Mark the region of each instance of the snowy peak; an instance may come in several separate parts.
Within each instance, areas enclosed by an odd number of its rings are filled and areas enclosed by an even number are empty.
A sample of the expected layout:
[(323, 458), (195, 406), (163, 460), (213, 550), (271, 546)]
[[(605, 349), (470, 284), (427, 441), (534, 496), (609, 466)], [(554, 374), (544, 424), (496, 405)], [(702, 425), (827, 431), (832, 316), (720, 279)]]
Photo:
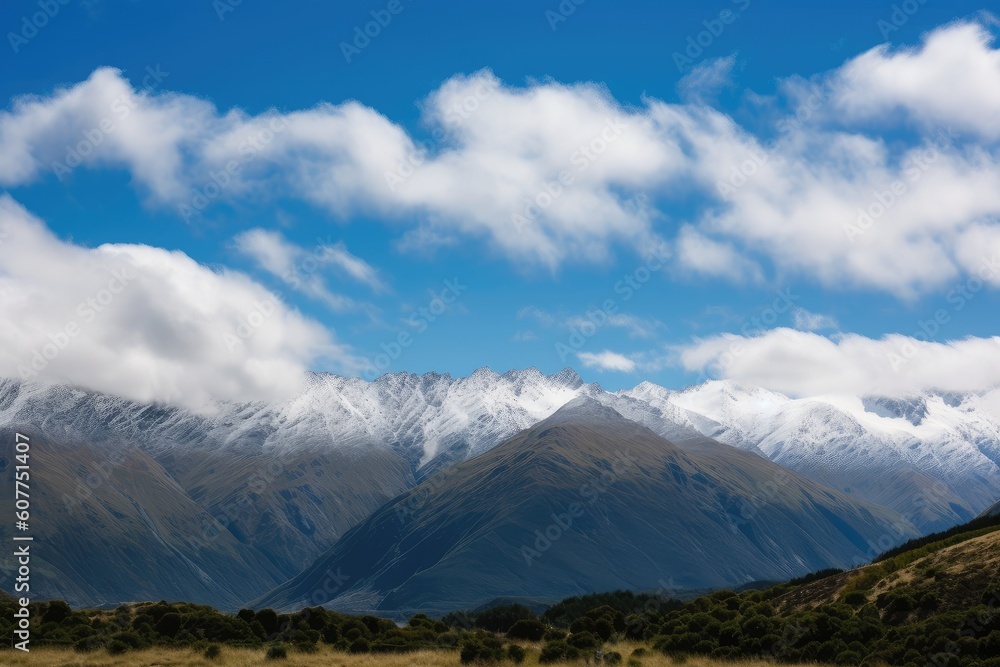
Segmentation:
[(606, 408), (680, 445), (706, 437), (750, 451), (834, 487), (863, 494), (893, 496), (894, 509), (907, 513), (898, 503), (922, 503), (943, 508), (936, 520), (947, 522), (981, 510), (1000, 496), (1000, 390), (966, 395), (927, 392), (904, 398), (837, 396), (798, 398), (731, 380), (714, 380), (676, 392), (646, 381), (629, 390), (606, 392), (596, 384), (588, 384), (570, 367), (548, 376), (533, 367), (500, 373), (483, 366), (465, 378), (435, 373), (392, 373), (373, 381), (314, 373), (302, 393), (281, 403), (219, 404), (214, 414), (204, 415), (162, 405), (145, 405), (77, 389), (0, 379), (0, 425), (31, 424), (55, 434), (62, 434), (97, 443), (132, 443), (155, 452), (173, 448), (214, 451), (349, 450), (359, 453), (382, 447), (404, 457), (419, 476), (483, 453), (511, 436), (542, 421), (563, 408), (599, 414)]
[(541, 423), (548, 425), (570, 423), (585, 425), (606, 426), (620, 424), (629, 421), (621, 414), (611, 407), (589, 396), (578, 396), (565, 404)]

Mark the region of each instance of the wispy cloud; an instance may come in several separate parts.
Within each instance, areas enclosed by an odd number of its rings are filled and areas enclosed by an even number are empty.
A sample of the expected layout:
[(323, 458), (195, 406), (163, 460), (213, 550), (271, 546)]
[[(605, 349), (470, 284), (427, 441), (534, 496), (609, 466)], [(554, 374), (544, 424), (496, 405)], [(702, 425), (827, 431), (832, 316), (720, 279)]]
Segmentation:
[(367, 304), (360, 304), (347, 296), (330, 291), (323, 275), (324, 269), (333, 268), (377, 291), (384, 291), (385, 287), (373, 267), (350, 253), (342, 243), (320, 242), (310, 251), (289, 241), (279, 232), (255, 228), (241, 233), (234, 238), (235, 246), (241, 253), (250, 258), (263, 270), (277, 277), (286, 285), (324, 303), (334, 311), (342, 312), (368, 308)]
[(794, 328), (805, 331), (815, 331), (827, 329), (834, 329), (838, 328), (838, 324), (835, 318), (822, 314), (813, 313), (803, 308), (795, 308), (792, 312)]

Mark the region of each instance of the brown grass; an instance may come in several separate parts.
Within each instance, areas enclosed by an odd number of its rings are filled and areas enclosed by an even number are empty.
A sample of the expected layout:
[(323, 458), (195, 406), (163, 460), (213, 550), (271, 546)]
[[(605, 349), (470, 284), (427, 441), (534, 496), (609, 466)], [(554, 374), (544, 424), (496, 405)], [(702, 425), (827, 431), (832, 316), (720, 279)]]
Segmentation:
[[(312, 654), (300, 653), (290, 649), (287, 660), (265, 660), (265, 649), (243, 649), (223, 647), (221, 657), (216, 660), (207, 660), (199, 653), (189, 649), (153, 648), (112, 657), (102, 650), (87, 654), (77, 653), (70, 649), (54, 648), (36, 648), (28, 654), (17, 651), (0, 651), (0, 665), (32, 667), (416, 667), (461, 667), (458, 651), (428, 650), (404, 654), (373, 654), (357, 655), (340, 652), (324, 647)], [(724, 663), (707, 658), (692, 656), (682, 663), (686, 667), (773, 667), (774, 663), (763, 660), (744, 660)], [(643, 667), (676, 667), (680, 665), (667, 656), (647, 648), (648, 654), (639, 659)], [(624, 657), (620, 667), (628, 667), (629, 657), (634, 649), (644, 645), (637, 643), (623, 643), (609, 646), (605, 649), (618, 651)], [(530, 648), (523, 666), (533, 667), (538, 665), (538, 648)], [(574, 663), (556, 663), (556, 667), (560, 665), (585, 665), (594, 661), (579, 660)], [(504, 662), (501, 667), (514, 667), (513, 663)]]

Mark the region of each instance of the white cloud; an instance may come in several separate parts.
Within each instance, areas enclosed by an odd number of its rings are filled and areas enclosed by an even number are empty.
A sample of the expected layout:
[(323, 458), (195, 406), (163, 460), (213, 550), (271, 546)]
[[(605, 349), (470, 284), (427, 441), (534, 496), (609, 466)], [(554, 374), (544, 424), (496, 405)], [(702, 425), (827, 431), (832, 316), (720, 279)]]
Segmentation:
[[(661, 321), (642, 318), (636, 316), (619, 313), (604, 315), (602, 327), (620, 328), (626, 330), (630, 338), (653, 338), (658, 331), (666, 327)], [(574, 316), (567, 319), (562, 323), (565, 327), (585, 330), (594, 326), (594, 320), (589, 317), (581, 316)]]
[(279, 232), (256, 228), (242, 232), (234, 239), (236, 247), (240, 252), (253, 260), (261, 268), (282, 280), (286, 285), (325, 303), (333, 310), (339, 312), (358, 309), (362, 306), (349, 297), (329, 291), (321, 272), (327, 267), (334, 267), (344, 274), (367, 285), (376, 291), (383, 291), (385, 287), (374, 268), (348, 251), (343, 243), (321, 242), (311, 251), (290, 242)]
[[(408, 237), (408, 245), (456, 234), (483, 238), (515, 260), (555, 267), (568, 258), (600, 262), (615, 242), (638, 248), (656, 239), (651, 229), (651, 213), (637, 192), (682, 168), (682, 155), (674, 143), (657, 140), (658, 131), (643, 112), (626, 110), (598, 86), (546, 84), (520, 89), (504, 87), (488, 72), (455, 77), (429, 96), (423, 105), (426, 123), (441, 139), (428, 155), (417, 140), (374, 110), (351, 101), (336, 106), (324, 104), (310, 110), (250, 116), (236, 109), (221, 114), (207, 101), (180, 94), (136, 93), (115, 69), (100, 69), (90, 79), (46, 97), (18, 99), (11, 111), (0, 114), (0, 184), (19, 185), (40, 177), (55, 165), (67, 164), (68, 147), (79, 147), (83, 167), (126, 166), (155, 201), (181, 207), (185, 216), (223, 199), (271, 196), (280, 192), (303, 198), (344, 217), (360, 211), (391, 219), (417, 219), (423, 234)], [(560, 171), (572, 175), (572, 185), (558, 184)], [(73, 167), (54, 167), (61, 177), (70, 178)], [(533, 219), (521, 226), (514, 220), (516, 213)]]
[(1000, 52), (990, 47), (994, 39), (987, 26), (979, 23), (958, 22), (929, 33), (920, 47), (893, 49), (884, 44), (850, 61), (832, 77), (831, 85), (835, 114), (847, 114), (850, 118), (898, 124), (900, 112), (925, 127), (953, 126), (961, 132), (973, 132), (989, 139), (1000, 139)]
[[(418, 136), (357, 101), (252, 117), (240, 110), (220, 111), (204, 100), (180, 94), (135, 92), (116, 70), (98, 69), (87, 81), (45, 97), (21, 99), (0, 116), (0, 185), (14, 186), (38, 179), (79, 146), (84, 168), (125, 167), (154, 203), (210, 207), (214, 201), (298, 197), (346, 218), (365, 213), (402, 227), (397, 247), (411, 251), (445, 247), (473, 238), (520, 265), (556, 268), (565, 262), (605, 262), (619, 245), (637, 251), (676, 233), (680, 268), (734, 281), (761, 280), (764, 266), (783, 276), (804, 276), (827, 287), (880, 290), (911, 300), (974, 272), (1000, 248), (1000, 51), (993, 47), (992, 28), (985, 22), (956, 22), (931, 32), (916, 49), (875, 48), (824, 74), (779, 82), (779, 94), (762, 107), (761, 127), (772, 122), (777, 132), (755, 134), (697, 100), (675, 105), (648, 98), (639, 106), (622, 106), (599, 85), (546, 82), (519, 87), (504, 85), (487, 71), (448, 80), (422, 102), (423, 126), (434, 134), (434, 145), (421, 146)], [(723, 82), (733, 60), (707, 63), (686, 86)], [(667, 215), (677, 195), (695, 202), (688, 219), (676, 220)], [(340, 265), (345, 274), (366, 282), (373, 277), (346, 255)], [(563, 171), (573, 183), (559, 184)]]
[(349, 252), (346, 245), (342, 242), (324, 244), (321, 249), (321, 258), (323, 262), (328, 263), (344, 275), (367, 286), (376, 293), (382, 293), (388, 291), (387, 287), (379, 276), (378, 270), (364, 260)]
[(630, 373), (634, 371), (636, 367), (636, 363), (624, 355), (608, 350), (597, 353), (583, 352), (576, 353), (584, 367), (594, 368), (600, 371), (614, 371)]
[(75, 385), (144, 402), (161, 401), (204, 410), (211, 400), (263, 400), (287, 396), (302, 388), (309, 367), (322, 358), (344, 373), (358, 369), (357, 362), (323, 327), (292, 310), (266, 289), (239, 272), (209, 270), (182, 253), (139, 245), (108, 244), (92, 249), (62, 241), (8, 195), (0, 196), (0, 235), (4, 260), (0, 267), (0, 375)]
[(535, 320), (544, 326), (552, 326), (556, 321), (555, 316), (532, 305), (523, 307), (519, 310), (516, 316), (518, 320), (530, 318)]
[(698, 103), (704, 103), (711, 100), (723, 89), (732, 86), (732, 72), (736, 62), (735, 55), (709, 60), (698, 64), (678, 82), (677, 87), (679, 94), (683, 99)]
[(732, 245), (710, 239), (687, 224), (680, 231), (676, 245), (676, 253), (682, 267), (697, 274), (725, 277), (735, 281), (746, 279), (755, 282), (760, 281), (762, 277), (760, 269), (752, 260), (740, 255)]
[(963, 339), (938, 343), (922, 341), (916, 337), (894, 334), (876, 340), (855, 334), (842, 335), (830, 338), (814, 333), (781, 328), (753, 337), (725, 334), (696, 341), (675, 350), (679, 364), (689, 371), (706, 371), (710, 376), (748, 382), (793, 396), (815, 396), (828, 394), (905, 396), (927, 389), (962, 392), (982, 391), (1000, 385), (1000, 337)]
[(838, 326), (836, 319), (828, 315), (813, 313), (803, 308), (795, 308), (792, 312), (793, 320), (795, 328), (804, 331), (814, 331), (826, 329), (836, 329)]

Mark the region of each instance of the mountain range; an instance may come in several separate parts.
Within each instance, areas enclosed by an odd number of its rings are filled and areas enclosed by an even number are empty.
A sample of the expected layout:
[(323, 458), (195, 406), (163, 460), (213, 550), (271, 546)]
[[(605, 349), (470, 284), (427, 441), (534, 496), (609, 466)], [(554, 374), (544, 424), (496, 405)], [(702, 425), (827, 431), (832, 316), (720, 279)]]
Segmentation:
[(471, 609), (498, 598), (510, 599), (530, 593), (533, 599), (552, 603), (568, 596), (606, 590), (654, 590), (667, 584), (675, 590), (736, 586), (762, 580), (779, 580), (825, 567), (847, 567), (868, 561), (870, 548), (886, 533), (896, 539), (914, 536), (917, 529), (890, 510), (829, 489), (762, 458), (703, 438), (683, 449), (593, 399), (579, 396), (548, 418), (481, 455), (455, 466), (395, 499), (345, 535), (328, 553), (297, 577), (256, 601), (254, 605), (293, 609), (329, 603), (339, 610), (407, 618), (414, 613), (441, 614), (454, 609)]
[[(871, 502), (889, 509), (924, 533), (971, 519), (1000, 496), (1000, 391), (962, 395), (928, 392), (902, 399), (870, 396), (797, 399), (760, 388), (717, 380), (676, 392), (645, 382), (630, 390), (610, 392), (584, 382), (571, 368), (550, 376), (531, 368), (502, 374), (481, 368), (469, 376), (392, 374), (370, 381), (315, 373), (302, 393), (281, 403), (216, 404), (199, 413), (163, 405), (149, 405), (69, 387), (0, 379), (0, 428), (33, 432), (51, 453), (49, 468), (38, 462), (38, 483), (61, 502), (45, 502), (44, 520), (51, 549), (41, 558), (54, 574), (46, 582), (76, 581), (43, 592), (82, 604), (112, 604), (122, 600), (161, 597), (208, 602), (227, 608), (258, 596), (298, 575), (354, 528), (405, 493), (449, 482), (462, 463), (472, 464), (494, 448), (547, 419), (576, 398), (586, 398), (643, 427), (689, 457), (722, 442), (731, 457), (743, 449), (754, 460), (768, 461), (865, 506)], [(114, 573), (142, 570), (148, 562), (173, 563), (186, 574), (142, 585)], [(78, 553), (102, 553), (103, 567), (80, 567)], [(0, 488), (12, 484), (12, 472), (0, 474)], [(223, 552), (228, 569), (211, 564)], [(142, 479), (123, 481), (125, 472)]]

